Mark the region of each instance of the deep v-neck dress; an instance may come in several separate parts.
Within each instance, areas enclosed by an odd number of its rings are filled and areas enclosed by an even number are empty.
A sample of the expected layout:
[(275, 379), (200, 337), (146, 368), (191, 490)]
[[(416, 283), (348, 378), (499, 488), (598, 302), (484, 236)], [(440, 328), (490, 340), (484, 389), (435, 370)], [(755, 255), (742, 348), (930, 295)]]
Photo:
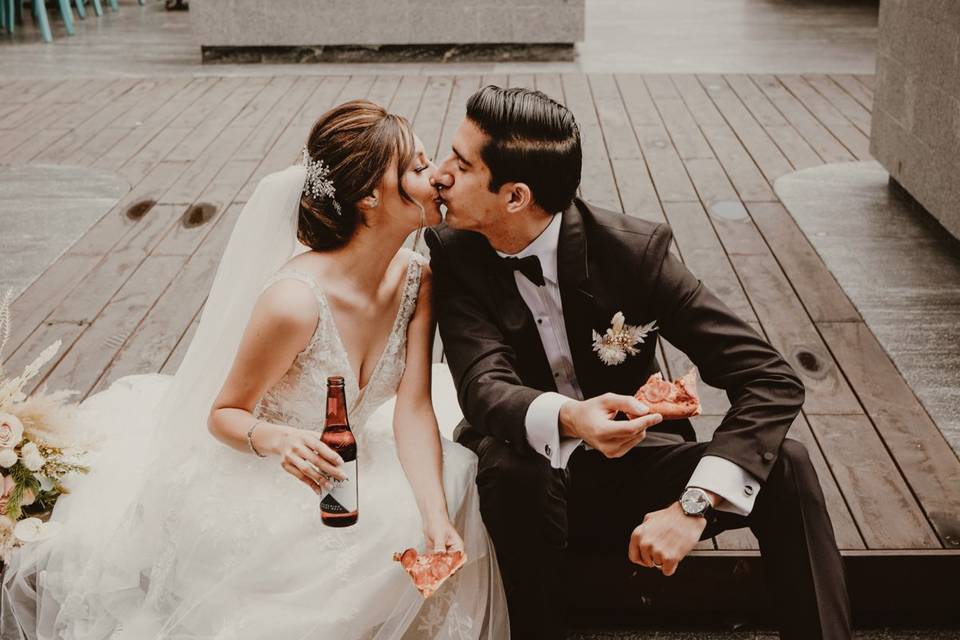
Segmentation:
[[(334, 529), (321, 524), (318, 497), (282, 469), (277, 458), (260, 459), (250, 453), (236, 451), (214, 441), (170, 464), (169, 490), (181, 497), (181, 504), (162, 519), (164, 525), (146, 552), (140, 540), (122, 540), (135, 554), (154, 553), (156, 560), (147, 574), (125, 575), (120, 567), (98, 566), (93, 570), (79, 562), (18, 567), (4, 586), (4, 606), (12, 599), (25, 616), (33, 615), (34, 584), (41, 579), (47, 599), (57, 602), (58, 610), (41, 612), (54, 634), (38, 637), (116, 639), (295, 640), (499, 640), (509, 637), (506, 603), (493, 549), (480, 515), (474, 453), (442, 437), (443, 483), (450, 518), (463, 538), (469, 562), (431, 598), (424, 600), (392, 554), (412, 546), (424, 551), (423, 525), (412, 490), (397, 455), (393, 415), (394, 399), (406, 366), (407, 327), (417, 305), (424, 259), (411, 253), (397, 314), (383, 350), (362, 393), (321, 287), (308, 273), (285, 268), (264, 284), (264, 290), (280, 280), (298, 280), (315, 293), (319, 311), (316, 331), (289, 369), (258, 403), (253, 414), (267, 421), (313, 430), (323, 429), (327, 376), (344, 376), (350, 421), (358, 442), (359, 521), (352, 528)], [(159, 385), (164, 376), (116, 384), (97, 398), (98, 409), (131, 416), (148, 403), (145, 382)], [(186, 484), (178, 479), (200, 477), (203, 482)]]

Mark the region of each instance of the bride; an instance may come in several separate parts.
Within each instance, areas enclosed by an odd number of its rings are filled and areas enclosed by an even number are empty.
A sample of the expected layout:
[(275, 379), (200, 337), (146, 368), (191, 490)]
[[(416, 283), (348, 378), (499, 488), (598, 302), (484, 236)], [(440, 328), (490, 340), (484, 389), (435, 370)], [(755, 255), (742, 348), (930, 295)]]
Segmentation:
[[(195, 336), (175, 377), (156, 374), (126, 377), (81, 404), (77, 417), (85, 428), (102, 430), (104, 444), (91, 462), (93, 470), (61, 498), (51, 518), (63, 524), (57, 537), (18, 550), (3, 576), (0, 638), (61, 639), (398, 639), (434, 638), (498, 640), (509, 637), (506, 604), (493, 550), (481, 520), (475, 483), (476, 457), (466, 449), (440, 436), (431, 394), (431, 348), (430, 270), (421, 255), (401, 248), (409, 233), (440, 221), (439, 204), (429, 178), (435, 169), (406, 120), (364, 100), (332, 108), (315, 123), (300, 163), (263, 179), (240, 215), (223, 256)], [(359, 521), (346, 529), (322, 525), (318, 498), (344, 470), (338, 455), (322, 442), (327, 376), (344, 377), (350, 421), (358, 443)], [(406, 548), (464, 550), (469, 562), (426, 601), (391, 554)], [(452, 385), (448, 379), (436, 411), (455, 413)]]

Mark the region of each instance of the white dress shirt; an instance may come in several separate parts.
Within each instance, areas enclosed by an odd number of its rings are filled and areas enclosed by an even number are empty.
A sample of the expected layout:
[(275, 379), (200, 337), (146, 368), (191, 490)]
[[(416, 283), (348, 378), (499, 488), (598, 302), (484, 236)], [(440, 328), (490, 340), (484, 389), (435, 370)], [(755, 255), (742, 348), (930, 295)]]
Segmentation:
[[(538, 237), (513, 257), (522, 258), (533, 255), (538, 256), (546, 283), (542, 288), (534, 284), (517, 270), (514, 274), (519, 293), (532, 314), (557, 388), (557, 392), (544, 392), (532, 402), (525, 417), (526, 436), (530, 445), (549, 460), (553, 468), (565, 468), (573, 451), (583, 443), (579, 438), (559, 437), (559, 408), (570, 399), (583, 400), (583, 393), (577, 381), (565, 326), (558, 280), (557, 251), (562, 216), (558, 214)], [(707, 455), (703, 456), (687, 484), (713, 492), (724, 499), (716, 508), (746, 516), (750, 513), (760, 487), (758, 479), (738, 465), (724, 458)], [(512, 255), (498, 252), (502, 258)]]

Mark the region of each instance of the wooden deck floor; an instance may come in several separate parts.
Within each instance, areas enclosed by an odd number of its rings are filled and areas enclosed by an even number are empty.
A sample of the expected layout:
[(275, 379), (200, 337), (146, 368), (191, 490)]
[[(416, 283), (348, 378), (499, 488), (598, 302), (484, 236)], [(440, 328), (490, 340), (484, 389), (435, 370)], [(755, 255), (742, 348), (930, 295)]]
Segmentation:
[[(632, 215), (671, 223), (679, 255), (728, 305), (757, 328), (786, 356), (807, 384), (806, 405), (789, 434), (808, 445), (825, 492), (839, 544), (848, 557), (944, 557), (955, 565), (960, 549), (960, 462), (771, 188), (777, 178), (798, 168), (867, 158), (873, 76), (844, 75), (567, 75), (489, 76), (318, 76), (0, 81), (0, 163), (54, 163), (113, 169), (134, 188), (13, 303), (14, 326), (5, 362), (15, 371), (56, 338), (65, 341), (61, 355), (36, 381), (88, 395), (126, 374), (175, 370), (190, 339), (230, 227), (259, 178), (293, 161), (313, 120), (329, 106), (349, 98), (368, 97), (410, 118), (430, 151), (445, 153), (469, 95), (485, 82), (536, 87), (571, 106), (581, 125), (585, 154), (582, 194), (586, 200)], [(756, 541), (746, 529), (704, 543), (698, 554), (718, 558), (756, 557)], [(723, 392), (707, 391), (697, 429), (706, 439), (729, 407)], [(660, 351), (671, 375), (690, 365), (684, 355), (663, 342)], [(146, 213), (128, 214), (139, 203), (148, 203)]]

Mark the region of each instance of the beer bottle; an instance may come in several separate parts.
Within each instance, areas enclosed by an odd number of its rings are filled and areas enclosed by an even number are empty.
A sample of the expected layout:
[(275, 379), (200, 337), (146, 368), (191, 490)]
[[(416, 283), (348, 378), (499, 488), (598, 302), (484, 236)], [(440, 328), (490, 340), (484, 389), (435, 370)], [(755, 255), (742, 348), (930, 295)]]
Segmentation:
[(333, 487), (322, 496), (320, 504), (321, 517), (324, 524), (333, 527), (345, 527), (354, 525), (358, 520), (357, 444), (349, 424), (345, 399), (344, 378), (340, 376), (332, 376), (327, 379), (326, 415), (322, 441), (339, 454), (344, 462), (341, 469), (347, 476), (346, 480), (333, 480)]

